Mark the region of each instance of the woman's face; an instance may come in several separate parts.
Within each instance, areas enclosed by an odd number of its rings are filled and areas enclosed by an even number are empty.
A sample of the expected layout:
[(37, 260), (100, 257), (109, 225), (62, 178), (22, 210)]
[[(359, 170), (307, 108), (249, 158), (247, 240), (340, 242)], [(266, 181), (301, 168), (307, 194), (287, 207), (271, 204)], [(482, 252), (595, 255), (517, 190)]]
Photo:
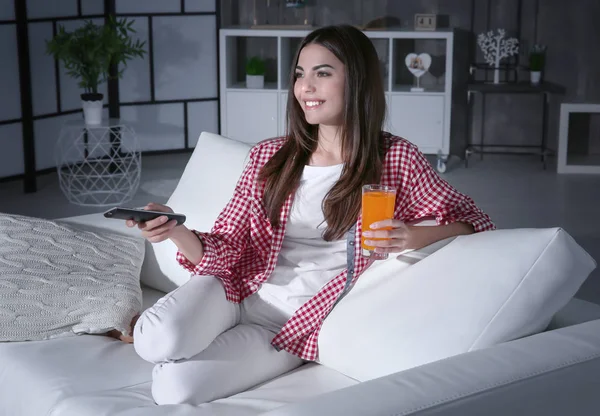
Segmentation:
[(309, 124), (315, 125), (320, 124), (334, 126), (342, 125), (342, 116), (344, 107), (345, 67), (327, 48), (317, 44), (309, 44), (301, 50), (296, 68), (296, 79), (294, 87), (294, 94), (304, 112), (306, 120)]

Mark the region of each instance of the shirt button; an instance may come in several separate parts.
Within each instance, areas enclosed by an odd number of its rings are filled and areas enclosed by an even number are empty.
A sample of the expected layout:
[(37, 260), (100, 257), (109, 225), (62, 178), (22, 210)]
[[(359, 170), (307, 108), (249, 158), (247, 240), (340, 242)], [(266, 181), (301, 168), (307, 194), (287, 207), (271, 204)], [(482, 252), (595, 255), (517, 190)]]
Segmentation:
[(354, 241), (351, 241), (349, 244), (352, 246), (354, 246), (355, 245)]

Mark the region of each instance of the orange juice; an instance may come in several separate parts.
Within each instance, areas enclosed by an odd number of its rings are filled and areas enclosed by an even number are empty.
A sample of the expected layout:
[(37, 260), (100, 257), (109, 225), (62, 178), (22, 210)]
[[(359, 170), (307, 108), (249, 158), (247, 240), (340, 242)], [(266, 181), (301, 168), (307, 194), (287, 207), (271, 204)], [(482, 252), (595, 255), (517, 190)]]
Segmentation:
[[(362, 202), (362, 232), (370, 230), (370, 226), (375, 222), (387, 219), (392, 219), (394, 213), (396, 192), (393, 188), (377, 185), (366, 185), (363, 187)], [(361, 242), (363, 249), (371, 251), (376, 247), (366, 245), (364, 235)], [(392, 227), (378, 228), (378, 230), (388, 230)], [(371, 240), (380, 240), (382, 239), (368, 238)]]

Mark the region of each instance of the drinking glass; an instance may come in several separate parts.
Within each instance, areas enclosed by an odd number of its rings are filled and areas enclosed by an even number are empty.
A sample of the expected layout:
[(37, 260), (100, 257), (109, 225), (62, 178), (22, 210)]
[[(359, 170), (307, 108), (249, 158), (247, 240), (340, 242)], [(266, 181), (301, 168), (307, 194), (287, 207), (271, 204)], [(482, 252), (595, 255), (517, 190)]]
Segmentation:
[[(370, 225), (376, 222), (388, 219), (393, 219), (395, 205), (396, 189), (388, 186), (375, 184), (363, 185), (362, 192), (362, 232), (371, 230)], [(371, 246), (365, 244), (366, 239), (363, 234), (361, 238), (362, 256), (377, 259), (388, 259), (388, 253), (375, 253), (375, 247)], [(377, 230), (390, 230), (391, 227), (377, 228)], [(367, 238), (370, 240), (386, 240), (381, 238)]]

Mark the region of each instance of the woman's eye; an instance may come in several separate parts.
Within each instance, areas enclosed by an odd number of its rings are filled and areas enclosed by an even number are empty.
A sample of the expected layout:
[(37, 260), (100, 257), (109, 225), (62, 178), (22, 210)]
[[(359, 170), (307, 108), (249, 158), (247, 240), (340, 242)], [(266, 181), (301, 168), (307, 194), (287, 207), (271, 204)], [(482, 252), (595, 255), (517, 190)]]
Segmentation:
[(295, 73), (295, 78), (300, 78), (304, 75), (302, 73), (298, 72)]
[(317, 73), (317, 76), (320, 77), (326, 77), (330, 75), (328, 72), (325, 72), (321, 71)]

